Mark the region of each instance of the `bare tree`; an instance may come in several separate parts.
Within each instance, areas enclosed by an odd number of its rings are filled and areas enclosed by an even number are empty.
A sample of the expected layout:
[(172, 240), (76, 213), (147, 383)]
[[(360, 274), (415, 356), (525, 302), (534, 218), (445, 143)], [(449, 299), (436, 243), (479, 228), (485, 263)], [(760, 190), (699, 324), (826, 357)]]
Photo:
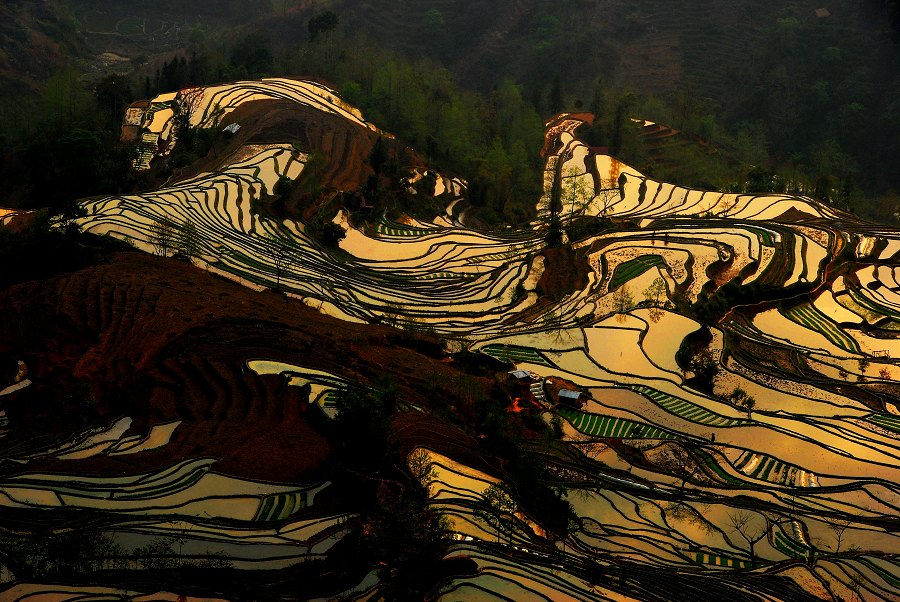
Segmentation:
[(622, 286), (613, 293), (613, 298), (615, 309), (620, 312), (626, 312), (634, 307), (634, 299), (630, 289), (626, 286)]
[(157, 255), (164, 256), (168, 256), (169, 250), (175, 246), (175, 241), (178, 228), (177, 224), (168, 217), (163, 217), (156, 220), (151, 224), (149, 242), (154, 248)]
[(515, 502), (506, 490), (501, 484), (491, 484), (483, 493), (477, 504), (475, 515), (497, 531), (498, 543), (502, 533), (506, 533), (511, 544), (515, 522), (514, 514), (517, 509)]
[(665, 508), (667, 515), (679, 520), (682, 520), (708, 534), (712, 534), (716, 532), (716, 528), (704, 517), (704, 513), (708, 510), (708, 506), (701, 506), (700, 510), (689, 504), (682, 502), (666, 504)]
[(431, 484), (439, 478), (439, 474), (429, 453), (422, 448), (418, 448), (407, 456), (407, 464), (411, 475), (419, 485), (423, 494), (427, 496), (430, 492)]
[(756, 558), (755, 545), (760, 541), (767, 536), (770, 527), (768, 519), (763, 515), (764, 524), (760, 526), (756, 520), (757, 514), (750, 512), (740, 511), (736, 513), (729, 512), (729, 521), (732, 526), (732, 532), (737, 533), (747, 543), (751, 563), (755, 563)]
[(673, 442), (665, 446), (661, 452), (653, 460), (654, 464), (665, 472), (672, 474), (679, 478), (681, 481), (679, 491), (680, 496), (684, 492), (687, 482), (692, 481), (703, 473), (701, 466), (685, 444)]
[(282, 275), (285, 269), (292, 261), (294, 256), (293, 250), (288, 241), (284, 238), (274, 234), (270, 234), (264, 237), (264, 251), (267, 256), (272, 262), (276, 272), (276, 290), (281, 291), (281, 281)]
[(592, 436), (573, 429), (571, 436), (572, 443), (588, 458), (595, 460), (610, 447), (601, 441)]
[(866, 371), (870, 364), (870, 360), (865, 356), (858, 359), (858, 365), (860, 372), (861, 370), (861, 375), (864, 375)]
[(748, 396), (744, 403), (744, 407), (747, 412), (748, 420), (752, 420), (752, 412), (754, 409), (756, 404), (756, 400), (752, 396)]
[(752, 416), (752, 412), (756, 405), (756, 401), (754, 397), (750, 396), (746, 391), (739, 387), (736, 387), (728, 397), (732, 404), (746, 411), (748, 416), (748, 421)]
[(656, 277), (643, 293), (645, 300), (655, 306), (659, 306), (660, 302), (660, 297), (667, 294), (667, 288), (665, 280), (661, 277)]
[(620, 198), (620, 193), (615, 184), (614, 180), (610, 179), (606, 180), (601, 179), (600, 184), (600, 188), (597, 192), (597, 197), (601, 204), (600, 213), (600, 217), (607, 217), (611, 206), (616, 200)]
[(660, 297), (666, 295), (668, 291), (665, 280), (661, 277), (656, 277), (643, 293), (646, 302), (651, 303), (651, 308), (649, 312), (649, 318), (654, 322), (658, 322), (664, 314), (660, 309)]
[(835, 545), (834, 550), (835, 554), (840, 554), (842, 542), (845, 532), (851, 523), (846, 520), (828, 518), (825, 522), (833, 533), (835, 538)]
[(634, 299), (630, 289), (625, 285), (623, 285), (613, 293), (613, 302), (614, 310), (620, 314), (619, 320), (623, 322), (625, 318), (624, 314), (631, 310), (634, 306)]
[(187, 132), (192, 126), (192, 121), (194, 116), (201, 106), (204, 94), (203, 88), (197, 87), (190, 87), (182, 90), (177, 94), (173, 109), (173, 117), (176, 134), (180, 136)]
[(573, 335), (565, 328), (562, 316), (558, 310), (554, 309), (541, 316), (541, 320), (545, 329), (552, 332), (555, 343), (561, 343), (566, 340), (571, 340)]
[(187, 218), (177, 227), (176, 238), (176, 245), (179, 252), (184, 255), (190, 263), (193, 259), (199, 252), (201, 243), (199, 233), (196, 226), (188, 219)]
[(592, 200), (592, 196), (588, 187), (582, 180), (582, 174), (577, 170), (573, 168), (566, 169), (564, 178), (566, 179), (565, 192), (571, 206), (571, 215), (575, 216), (576, 206), (576, 202), (580, 211)]

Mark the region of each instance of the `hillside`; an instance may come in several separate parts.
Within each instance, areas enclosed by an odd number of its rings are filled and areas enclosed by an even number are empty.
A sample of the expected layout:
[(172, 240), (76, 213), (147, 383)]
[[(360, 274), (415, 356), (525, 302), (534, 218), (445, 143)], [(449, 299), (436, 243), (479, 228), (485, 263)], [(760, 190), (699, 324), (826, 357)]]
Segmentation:
[[(425, 56), (454, 75), (464, 85), (493, 95), (505, 77), (520, 84), (528, 101), (545, 117), (561, 111), (589, 110), (610, 121), (623, 110), (631, 117), (653, 121), (724, 146), (732, 156), (782, 180), (781, 190), (814, 191), (820, 199), (879, 221), (890, 221), (900, 185), (895, 150), (900, 131), (894, 100), (900, 87), (895, 4), (884, 2), (817, 2), (802, 0), (775, 4), (753, 0), (726, 3), (590, 0), (545, 3), (523, 0), (496, 2), (397, 2), (386, 8), (376, 2), (337, 0), (315, 4), (290, 16), (266, 19), (264, 29), (276, 45), (287, 44), (289, 56), (295, 56), (295, 38), (307, 20), (327, 8), (340, 18), (335, 34), (319, 40), (318, 45), (334, 44), (334, 65), (317, 54), (316, 61), (303, 63), (305, 70), (317, 69), (343, 86), (350, 65), (363, 60), (358, 39), (374, 41), (361, 48), (389, 48), (412, 60)], [(681, 153), (682, 169), (695, 186), (730, 187), (725, 174), (699, 175), (705, 169), (688, 167), (702, 162), (690, 153)], [(627, 158), (658, 178), (676, 175), (633, 153)], [(780, 189), (769, 183), (764, 190)]]
[[(134, 166), (143, 170), (173, 158), (192, 129), (238, 123), (236, 135), (215, 140), (208, 154), (154, 191), (81, 200), (82, 215), (55, 224), (77, 246), (99, 245), (96, 234), (125, 241), (133, 249), (102, 254), (89, 266), (21, 281), (0, 291), (0, 418), (0, 558), (6, 598), (147, 595), (227, 599), (339, 599), (808, 600), (900, 598), (897, 522), (900, 387), (897, 383), (900, 230), (868, 223), (804, 195), (705, 192), (655, 180), (579, 140), (591, 116), (562, 113), (546, 123), (544, 185), (532, 223), (520, 228), (478, 229), (465, 216), (465, 183), (429, 170), (414, 156), (389, 177), (372, 161), (375, 142), (392, 138), (321, 82), (280, 78), (235, 82), (165, 94), (130, 108), (125, 122), (145, 146)], [(372, 176), (407, 187), (409, 212), (391, 221), (345, 195)], [(331, 201), (310, 208), (302, 190), (313, 180), (337, 190)], [(411, 216), (418, 203), (430, 217)]]
[(35, 2), (7, 2), (0, 6), (0, 111), (5, 111), (13, 102), (34, 101), (45, 81), (65, 64), (68, 58), (83, 51), (83, 44), (69, 24), (57, 14), (47, 1)]
[[(821, 2), (794, 0), (776, 5), (758, 0), (722, 3), (600, 0), (461, 2), (330, 0), (149, 2), (47, 0), (5, 5), (4, 51), (0, 61), (0, 136), (7, 140), (0, 168), (7, 185), (0, 205), (12, 207), (62, 206), (88, 194), (130, 192), (153, 186), (123, 169), (131, 146), (116, 143), (120, 110), (131, 101), (180, 88), (222, 81), (303, 74), (328, 82), (436, 168), (473, 183), (470, 193), (487, 223), (528, 221), (540, 165), (530, 160), (540, 135), (540, 120), (563, 111), (592, 111), (602, 126), (582, 135), (589, 145), (604, 148), (652, 178), (721, 190), (810, 194), (827, 203), (882, 223), (895, 223), (898, 203), (900, 119), (895, 100), (900, 92), (896, 3), (878, 0)], [(661, 137), (620, 136), (622, 116), (653, 122), (680, 134), (674, 145), (661, 144)], [(77, 170), (64, 160), (73, 146), (86, 165)], [(517, 99), (508, 115), (505, 105), (514, 86)], [(503, 153), (491, 152), (494, 138), (500, 138)], [(46, 170), (33, 168), (48, 157)]]
[(588, 102), (594, 78), (620, 80), (640, 91), (662, 95), (681, 89), (693, 89), (697, 96), (724, 102), (730, 88), (739, 81), (741, 67), (749, 53), (757, 59), (778, 19), (789, 17), (798, 19), (805, 35), (814, 34), (803, 42), (813, 45), (839, 29), (849, 39), (863, 35), (889, 38), (891, 22), (875, 3), (827, 2), (828, 17), (817, 17), (815, 11), (823, 6), (821, 2), (797, 0), (777, 5), (756, 0), (721, 3), (600, 0), (565, 0), (552, 6), (533, 0), (503, 0), (495, 3), (446, 0), (424, 3), (417, 0), (402, 0), (387, 6), (377, 2), (350, 0), (327, 0), (293, 12), (304, 18), (328, 8), (337, 13), (350, 29), (363, 30), (383, 43), (412, 53), (421, 49), (452, 69), (466, 83), (489, 87), (497, 82), (498, 74), (511, 77), (531, 87), (541, 81), (548, 83), (551, 71)]

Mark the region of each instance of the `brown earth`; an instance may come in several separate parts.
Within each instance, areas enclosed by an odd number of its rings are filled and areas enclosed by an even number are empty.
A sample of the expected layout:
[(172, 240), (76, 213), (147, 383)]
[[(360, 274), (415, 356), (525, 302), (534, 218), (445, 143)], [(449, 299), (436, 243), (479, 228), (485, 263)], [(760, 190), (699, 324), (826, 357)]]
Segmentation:
[[(437, 344), (382, 326), (350, 324), (324, 315), (273, 292), (255, 292), (181, 262), (137, 253), (118, 253), (107, 263), (49, 279), (18, 284), (0, 293), (0, 356), (26, 360), (34, 385), (4, 399), (12, 431), (0, 441), (0, 453), (14, 455), (66, 440), (75, 430), (108, 424), (124, 415), (135, 419), (130, 434), (147, 432), (151, 425), (182, 419), (170, 443), (162, 449), (111, 458), (30, 462), (27, 471), (117, 474), (157, 470), (187, 458), (218, 457), (214, 470), (237, 476), (284, 482), (305, 481), (323, 474), (333, 448), (322, 432), (323, 418), (316, 407), (307, 407), (305, 394), (298, 388), (284, 386), (278, 376), (259, 376), (245, 368), (247, 359), (270, 359), (326, 371), (370, 385), (386, 374), (394, 379), (401, 400), (426, 408), (434, 405), (434, 383), (442, 383), (442, 401), (454, 405), (468, 404), (446, 385), (464, 379), (484, 389), (487, 383), (463, 374), (451, 364), (414, 349), (433, 352)], [(406, 426), (417, 423), (415, 414), (400, 420)], [(417, 444), (407, 431), (405, 446)]]
[(548, 120), (545, 124), (544, 144), (540, 152), (540, 156), (545, 160), (551, 156), (558, 154), (561, 148), (560, 135), (562, 131), (570, 131), (571, 122), (581, 122), (575, 127), (575, 131), (583, 125), (592, 125), (595, 118), (592, 113), (580, 112), (582, 113), (563, 113), (555, 116)]
[[(222, 125), (236, 123), (242, 127), (233, 138), (219, 138), (206, 157), (177, 173), (175, 180), (179, 181), (191, 178), (200, 173), (221, 170), (230, 165), (232, 155), (244, 145), (293, 144), (304, 153), (316, 153), (324, 162), (318, 173), (318, 186), (323, 190), (355, 192), (363, 187), (374, 171), (370, 163), (373, 147), (381, 139), (389, 159), (397, 161), (401, 166), (425, 168), (425, 164), (413, 150), (390, 137), (371, 130), (342, 117), (290, 101), (273, 99), (253, 101), (242, 104), (226, 116)], [(297, 216), (309, 218), (309, 201), (314, 200), (298, 191), (290, 199), (286, 210)], [(308, 174), (308, 169), (300, 177), (301, 186)]]
[(395, 436), (401, 454), (407, 455), (416, 447), (422, 447), (452, 458), (466, 466), (498, 476), (503, 473), (495, 456), (479, 452), (477, 440), (464, 431), (435, 417), (413, 412), (398, 414), (394, 421)]
[(548, 248), (541, 252), (545, 259), (544, 271), (538, 283), (538, 289), (543, 295), (552, 299), (559, 299), (575, 291), (581, 290), (587, 286), (591, 270), (584, 250), (575, 250), (568, 246), (556, 248)]

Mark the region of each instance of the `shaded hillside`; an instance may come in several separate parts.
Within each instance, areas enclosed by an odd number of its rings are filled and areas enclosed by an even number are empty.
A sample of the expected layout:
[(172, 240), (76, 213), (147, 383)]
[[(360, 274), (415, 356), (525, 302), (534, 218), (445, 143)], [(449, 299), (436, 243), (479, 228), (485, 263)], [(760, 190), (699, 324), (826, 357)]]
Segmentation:
[(843, 1), (828, 4), (829, 17), (819, 18), (814, 11), (822, 4), (811, 0), (798, 0), (777, 6), (757, 0), (743, 0), (728, 3), (597, 0), (567, 0), (549, 5), (531, 0), (503, 0), (499, 2), (460, 2), (452, 0), (424, 3), (417, 0), (405, 0), (386, 6), (378, 2), (335, 0), (296, 11), (304, 17), (328, 6), (350, 26), (402, 51), (422, 50), (450, 68), (465, 82), (490, 87), (501, 74), (533, 86), (558, 74), (570, 92), (578, 92), (586, 103), (594, 77), (622, 81), (641, 91), (662, 94), (685, 88), (693, 89), (700, 98), (727, 99), (729, 87), (739, 84), (739, 70), (748, 57), (763, 51), (771, 29), (779, 18), (796, 18), (804, 28), (804, 33), (829, 37), (828, 31), (839, 30), (854, 37), (874, 34), (883, 40), (890, 27), (889, 15), (872, 2), (869, 6)]
[[(891, 222), (897, 202), (900, 123), (894, 100), (900, 87), (900, 59), (891, 22), (891, 3), (839, 1), (824, 7), (810, 0), (797, 0), (778, 6), (751, 0), (728, 4), (684, 2), (670, 3), (569, 0), (551, 5), (524, 0), (495, 3), (417, 2), (379, 3), (343, 0), (229, 4), (216, 10), (208, 3), (71, 2), (63, 3), (76, 18), (66, 23), (88, 41), (88, 51), (79, 53), (98, 102), (71, 102), (85, 93), (71, 89), (77, 72), (45, 104), (47, 123), (15, 140), (5, 169), (14, 183), (7, 206), (34, 205), (29, 196), (64, 195), (61, 180), (77, 178), (54, 162), (47, 186), (33, 173), (34, 184), (15, 185), (36, 155), (51, 155), (64, 123), (97, 132), (97, 108), (117, 113), (123, 102), (190, 85), (301, 72), (325, 78), (434, 165), (474, 184), (468, 192), (488, 222), (528, 218), (527, 201), (537, 193), (537, 165), (530, 159), (540, 119), (563, 110), (591, 110), (604, 123), (621, 122), (623, 116), (648, 119), (727, 151), (723, 160), (691, 145), (678, 146), (657, 161), (652, 137), (649, 150), (620, 145), (612, 135), (590, 141), (654, 176), (704, 188), (806, 193), (869, 218)], [(104, 191), (133, 190), (140, 186), (110, 165), (119, 162), (114, 156), (101, 168), (113, 171), (108, 178), (88, 178)], [(101, 74), (132, 71), (130, 82), (101, 80)], [(518, 97), (508, 116), (502, 108), (516, 84)], [(314, 42), (309, 23), (324, 15), (335, 19), (317, 24)], [(10, 96), (25, 92), (13, 86)], [(503, 150), (492, 148), (498, 138)]]
[(72, 25), (51, 0), (44, 0), (24, 2), (20, 0), (1, 3), (0, 8), (0, 115), (8, 119), (7, 112), (18, 115), (21, 108), (14, 105), (25, 102), (35, 106), (44, 82), (73, 58), (81, 56), (85, 51), (83, 42)]
[[(177, 180), (185, 180), (204, 172), (226, 168), (233, 154), (246, 145), (268, 145), (288, 142), (301, 151), (314, 157), (315, 169), (305, 173), (296, 187), (279, 200), (277, 209), (270, 206), (270, 210), (281, 211), (308, 219), (315, 214), (323, 200), (329, 200), (337, 193), (347, 193), (347, 198), (368, 193), (369, 209), (385, 210), (385, 201), (379, 202), (377, 189), (395, 187), (399, 173), (406, 174), (415, 169), (424, 170), (425, 165), (415, 152), (392, 137), (369, 129), (340, 117), (284, 100), (261, 100), (243, 104), (227, 116), (227, 122), (241, 127), (235, 136), (218, 136), (205, 156), (177, 173)], [(393, 170), (390, 177), (381, 173), (387, 165)], [(369, 178), (375, 178), (380, 182), (376, 187)], [(355, 208), (365, 201), (357, 199)]]
[[(54, 265), (52, 252), (25, 255), (0, 298), (0, 481), (0, 576), (6, 597), (41, 596), (68, 586), (61, 599), (92, 595), (100, 583), (122, 598), (165, 585), (176, 594), (246, 599), (259, 589), (269, 599), (382, 597), (388, 600), (555, 600), (892, 599), (900, 596), (898, 518), (900, 438), (900, 230), (874, 224), (806, 194), (799, 184), (758, 192), (746, 184), (726, 193), (664, 181), (608, 153), (604, 138), (625, 149), (629, 128), (669, 170), (680, 166), (661, 151), (694, 135), (630, 120), (634, 98), (625, 93), (612, 102), (600, 86), (591, 113), (557, 113), (540, 139), (524, 144), (537, 115), (509, 80), (481, 98), (458, 91), (442, 70), (389, 59), (368, 76), (347, 58), (369, 42), (332, 30), (308, 46), (296, 64), (321, 63), (344, 77), (340, 94), (315, 79), (245, 79), (166, 92), (129, 107), (124, 123), (140, 146), (130, 166), (152, 175), (145, 190), (87, 197), (53, 220), (31, 217), (41, 235), (4, 235), (15, 250), (55, 239), (66, 258)], [(522, 158), (533, 152), (540, 185), (521, 224), (486, 229), (468, 215), (467, 183), (431, 170), (399, 144), (385, 146), (379, 108), (427, 147), (445, 134), (462, 161), (491, 184), (501, 214)], [(393, 211), (354, 215), (348, 206), (306, 203), (323, 193), (378, 191), (385, 179), (404, 191)], [(524, 1), (511, 6), (497, 37), (511, 35), (526, 16)], [(782, 16), (782, 34), (802, 27)], [(220, 128), (232, 122), (243, 126), (229, 137)], [(111, 238), (134, 249), (115, 254)], [(351, 96), (366, 101), (365, 112), (347, 102)], [(473, 56), (488, 56), (489, 36)]]
[[(407, 403), (430, 405), (435, 380), (449, 384), (463, 377), (453, 367), (409, 348), (419, 345), (426, 349), (433, 344), (385, 327), (359, 326), (325, 317), (300, 303), (269, 292), (257, 293), (205, 273), (184, 263), (135, 253), (114, 254), (107, 263), (53, 279), (17, 285), (0, 293), (0, 302), (8, 319), (0, 327), (0, 356), (25, 360), (34, 386), (5, 407), (14, 431), (2, 441), (3, 454), (37, 451), (28, 442), (42, 441), (126, 415), (133, 418), (135, 431), (175, 420), (183, 421), (171, 443), (160, 452), (135, 455), (121, 461), (103, 457), (85, 461), (35, 464), (48, 471), (134, 472), (160, 468), (184, 457), (218, 457), (217, 469), (236, 476), (290, 482), (320, 474), (331, 447), (314, 426), (319, 422), (301, 391), (274, 377), (262, 377), (247, 371), (246, 360), (261, 357), (290, 361), (302, 358), (309, 367), (328, 371), (369, 385), (390, 374)], [(82, 399), (72, 399), (72, 391), (81, 391)]]
[[(346, 209), (331, 208), (325, 216), (344, 237), (324, 243), (303, 219), (275, 218), (255, 209), (255, 200), (315, 169), (313, 158), (274, 136), (267, 145), (247, 145), (213, 170), (151, 192), (87, 199), (77, 223), (83, 231), (125, 239), (146, 252), (187, 256), (200, 267), (254, 289), (274, 288), (344, 322), (364, 322), (441, 335), (453, 362), (412, 364), (375, 344), (372, 355), (354, 348), (348, 360), (361, 375), (379, 366), (408, 388), (360, 391), (333, 362), (328, 345), (303, 349), (281, 329), (292, 357), (239, 341), (254, 323), (218, 324), (222, 338), (246, 357), (247, 370), (309, 390), (310, 409), (324, 425), (335, 425), (350, 438), (334, 445), (343, 467), (375, 487), (359, 486), (376, 507), (356, 523), (364, 549), (387, 550), (367, 587), (398, 599), (424, 598), (427, 591), (442, 599), (517, 599), (539, 590), (545, 599), (707, 599), (772, 597), (783, 600), (845, 598), (858, 586), (878, 597), (896, 597), (896, 586), (883, 579), (900, 560), (893, 504), (897, 491), (898, 324), (900, 235), (802, 194), (706, 191), (657, 180), (578, 138), (599, 122), (586, 113), (562, 113), (545, 132), (543, 194), (535, 200), (537, 218), (524, 227), (484, 230), (461, 223), (459, 192), (441, 179), (421, 195), (446, 207), (435, 216), (405, 215), (355, 224)], [(378, 128), (320, 84), (309, 80), (262, 79), (201, 88), (191, 122), (200, 125), (222, 110), (232, 116), (266, 96), (341, 118), (373, 132)], [(138, 121), (156, 142), (157, 161), (181, 143), (170, 106), (191, 91), (157, 98)], [(241, 485), (245, 514), (290, 521), (297, 496), (259, 499)], [(377, 467), (391, 429), (402, 457)], [(483, 377), (451, 379), (450, 366), (468, 367)], [(209, 340), (186, 335), (187, 346), (208, 350)], [(43, 474), (28, 474), (45, 491), (57, 491)], [(163, 239), (165, 222), (175, 224), (175, 243)], [(110, 517), (121, 517), (120, 502), (105, 503)], [(449, 574), (447, 562), (464, 559), (467, 567)], [(429, 568), (411, 572), (411, 558), (421, 558)], [(418, 542), (398, 551), (386, 542)], [(29, 392), (20, 378), (13, 395)]]
[(271, 12), (273, 4), (267, 0), (232, 0), (218, 1), (206, 0), (172, 1), (168, 0), (156, 1), (141, 0), (126, 2), (119, 0), (51, 0), (65, 9), (93, 52), (97, 54), (105, 52), (116, 52), (131, 57), (175, 50), (202, 39), (207, 34), (240, 25)]
[[(327, 7), (340, 17), (339, 33), (318, 42), (346, 48), (349, 61), (364, 60), (354, 49), (353, 36), (359, 33), (407, 56), (425, 55), (448, 68), (466, 85), (492, 91), (505, 76), (521, 83), (529, 99), (545, 117), (563, 110), (601, 109), (605, 119), (623, 110), (633, 117), (648, 119), (715, 143), (723, 143), (742, 160), (780, 178), (782, 190), (813, 191), (818, 198), (881, 220), (890, 219), (900, 184), (894, 149), (900, 130), (894, 99), (900, 89), (900, 59), (888, 5), (840, 1), (826, 6), (806, 0), (776, 5), (755, 0), (728, 3), (682, 2), (604, 2), (573, 0), (549, 4), (524, 0), (495, 3), (399, 2), (385, 8), (376, 3), (333, 0), (296, 13), (294, 18), (272, 20), (265, 26), (276, 43), (295, 39), (308, 18)], [(681, 153), (682, 164), (704, 164), (697, 153)], [(759, 191), (779, 191), (779, 187), (763, 180), (755, 182)], [(725, 187), (721, 173), (704, 181)], [(640, 163), (639, 157), (627, 155), (626, 160)]]

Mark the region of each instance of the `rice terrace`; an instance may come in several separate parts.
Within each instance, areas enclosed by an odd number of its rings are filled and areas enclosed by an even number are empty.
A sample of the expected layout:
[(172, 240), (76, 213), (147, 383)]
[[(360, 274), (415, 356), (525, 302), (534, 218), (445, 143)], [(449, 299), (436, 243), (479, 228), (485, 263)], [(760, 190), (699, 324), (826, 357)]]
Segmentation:
[[(716, 191), (667, 180), (678, 152), (721, 156), (729, 150), (617, 108), (605, 114), (580, 102), (539, 121), (515, 85), (497, 84), (484, 101), (495, 121), (477, 160), (468, 163), (464, 148), (440, 150), (446, 141), (413, 116), (390, 92), (405, 68), (399, 62), (389, 78), (339, 86), (319, 77), (262, 76), (240, 65), (214, 82), (157, 89), (147, 77), (147, 98), (114, 104), (116, 137), (131, 150), (117, 158), (130, 185), (106, 194), (84, 193), (59, 212), (18, 204), (0, 210), (0, 244), (7, 246), (0, 291), (0, 600), (435, 600), (867, 601), (900, 599), (900, 228), (847, 210), (809, 185), (782, 192)], [(193, 22), (85, 7), (72, 16), (111, 26), (124, 53), (131, 34), (144, 46), (175, 26), (182, 37)], [(357, 49), (325, 12), (308, 23), (316, 60), (342, 65), (335, 40)], [(439, 127), (464, 132), (467, 96), (446, 84), (421, 102), (440, 104)], [(524, 13), (513, 9), (493, 30), (516, 40)], [(654, 175), (626, 161), (628, 144), (641, 142)], [(90, 139), (61, 136), (59, 144), (90, 156)], [(306, 15), (317, 3), (285, 3), (274, 13)], [(438, 1), (426, 21), (456, 18)], [(373, 101), (359, 90), (367, 86), (389, 92)], [(487, 37), (469, 52), (493, 56)], [(544, 133), (529, 138), (527, 118)]]

